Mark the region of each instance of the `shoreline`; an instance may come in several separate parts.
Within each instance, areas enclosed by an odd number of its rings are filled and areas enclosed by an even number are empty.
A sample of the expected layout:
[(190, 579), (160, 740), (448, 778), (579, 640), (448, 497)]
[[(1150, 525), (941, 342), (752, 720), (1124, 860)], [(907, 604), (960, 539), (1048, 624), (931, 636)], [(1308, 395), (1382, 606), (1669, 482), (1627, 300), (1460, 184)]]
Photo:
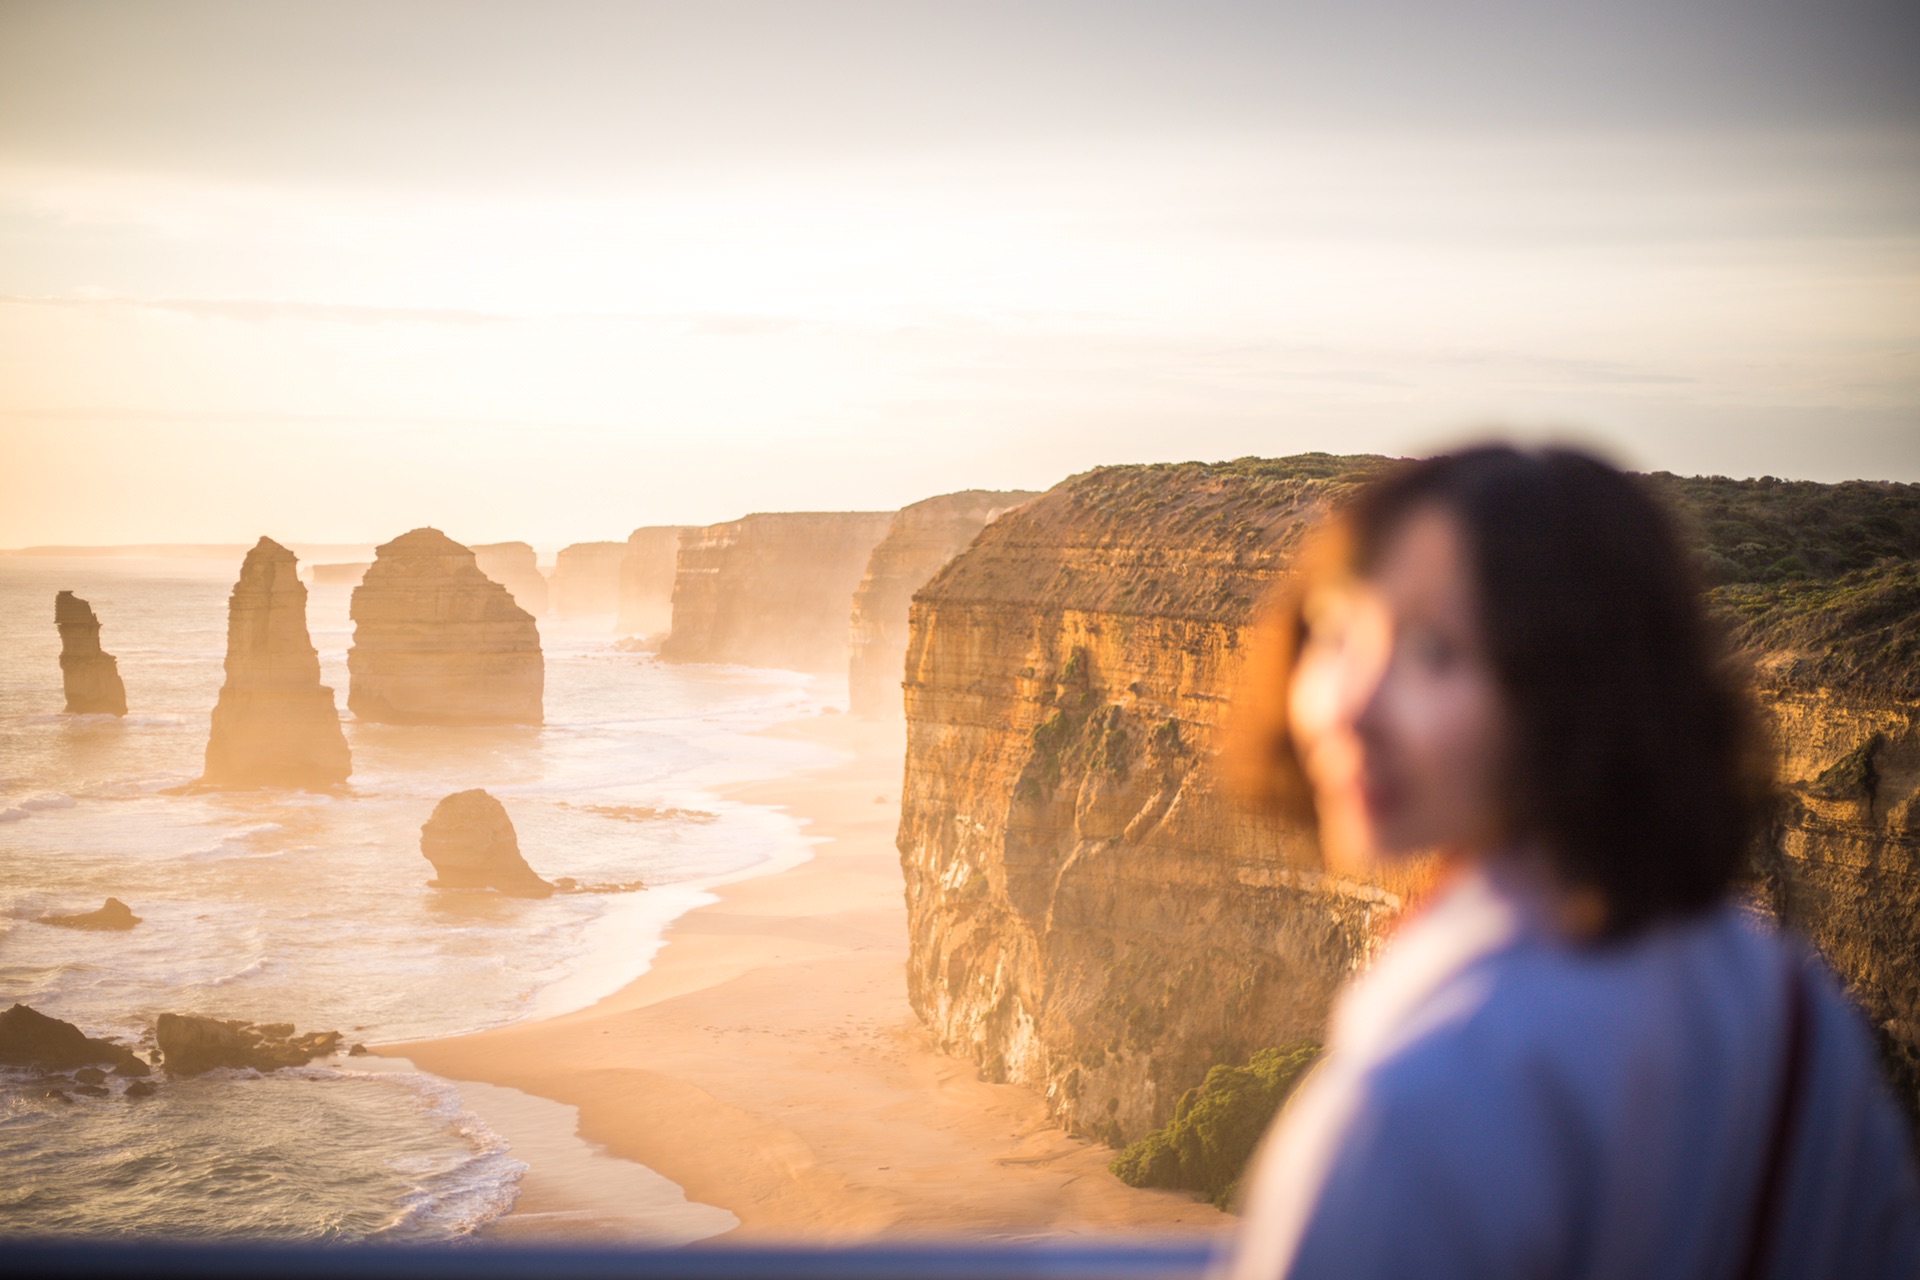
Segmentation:
[[(482, 1231), (488, 1238), (646, 1239), (633, 1222), (611, 1213), (592, 1158), (596, 1150), (652, 1171), (676, 1185), (694, 1206), (714, 1206), (739, 1220), (721, 1239), (847, 1243), (892, 1234), (1019, 1239), (1141, 1232), (1211, 1234), (1233, 1220), (1187, 1194), (1130, 1188), (1107, 1172), (1110, 1149), (1055, 1128), (1040, 1098), (1017, 1086), (982, 1082), (972, 1063), (937, 1052), (907, 1003), (905, 910), (895, 848), (905, 726), (824, 714), (779, 724), (763, 733), (828, 749), (834, 761), (720, 789), (726, 799), (783, 809), (802, 824), (812, 858), (705, 890), (712, 899), (673, 920), (647, 973), (589, 1007), (468, 1035), (374, 1047), (458, 1086), (494, 1086), (462, 1093), (490, 1125), (506, 1089), (527, 1096), (514, 1153), (529, 1164), (515, 1208)], [(539, 1125), (556, 1130), (577, 1114), (577, 1132), (526, 1142)]]

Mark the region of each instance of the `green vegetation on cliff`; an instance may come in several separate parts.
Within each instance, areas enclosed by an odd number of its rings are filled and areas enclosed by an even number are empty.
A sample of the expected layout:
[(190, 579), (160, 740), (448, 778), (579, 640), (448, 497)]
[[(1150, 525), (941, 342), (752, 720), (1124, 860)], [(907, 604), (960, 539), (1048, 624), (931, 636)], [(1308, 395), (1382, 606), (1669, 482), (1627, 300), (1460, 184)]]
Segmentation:
[(1200, 1084), (1181, 1095), (1170, 1122), (1127, 1147), (1110, 1163), (1113, 1173), (1131, 1186), (1198, 1190), (1219, 1208), (1229, 1209), (1257, 1144), (1278, 1111), (1320, 1055), (1322, 1046), (1302, 1039), (1286, 1047), (1258, 1050), (1246, 1066), (1215, 1065)]

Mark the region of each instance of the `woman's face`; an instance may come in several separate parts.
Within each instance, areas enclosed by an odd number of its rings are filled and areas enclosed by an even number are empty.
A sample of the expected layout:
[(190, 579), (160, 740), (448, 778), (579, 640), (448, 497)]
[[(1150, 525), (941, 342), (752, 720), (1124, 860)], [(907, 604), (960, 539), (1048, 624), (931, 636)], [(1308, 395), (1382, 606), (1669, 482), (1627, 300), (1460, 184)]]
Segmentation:
[(1386, 543), (1374, 572), (1364, 579), (1333, 583), (1312, 592), (1304, 602), (1305, 633), (1289, 686), (1288, 725), (1298, 757), (1314, 792), (1324, 850), (1333, 868), (1355, 872), (1379, 861), (1431, 850), (1483, 856), (1505, 840), (1498, 787), (1506, 732), (1503, 700), (1484, 645), (1475, 584), (1457, 518), (1436, 505), (1409, 514)]

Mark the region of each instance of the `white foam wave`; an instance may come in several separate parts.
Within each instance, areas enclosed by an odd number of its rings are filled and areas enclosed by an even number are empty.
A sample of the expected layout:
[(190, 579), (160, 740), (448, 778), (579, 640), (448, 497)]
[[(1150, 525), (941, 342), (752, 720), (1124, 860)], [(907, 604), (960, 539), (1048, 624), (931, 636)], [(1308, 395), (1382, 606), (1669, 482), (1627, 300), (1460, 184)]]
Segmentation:
[(62, 792), (47, 792), (26, 798), (11, 806), (0, 810), (0, 822), (12, 822), (24, 820), (37, 812), (73, 808), (77, 804), (73, 796)]

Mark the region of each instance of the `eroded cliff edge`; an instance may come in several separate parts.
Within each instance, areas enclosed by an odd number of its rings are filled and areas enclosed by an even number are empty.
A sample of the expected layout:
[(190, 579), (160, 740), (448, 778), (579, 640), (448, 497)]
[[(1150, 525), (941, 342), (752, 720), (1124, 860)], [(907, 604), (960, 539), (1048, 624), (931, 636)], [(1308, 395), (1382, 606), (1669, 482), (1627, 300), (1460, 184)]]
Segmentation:
[[(1141, 1137), (1211, 1065), (1321, 1031), (1333, 991), (1367, 957), (1400, 909), (1406, 884), (1340, 882), (1321, 875), (1310, 834), (1247, 815), (1220, 793), (1212, 766), (1224, 709), (1239, 674), (1255, 602), (1282, 574), (1307, 525), (1382, 461), (1312, 456), (1222, 464), (1107, 468), (1076, 477), (992, 524), (915, 597), (905, 675), (908, 745), (900, 837), (910, 927), (909, 996), (942, 1047), (978, 1061), (986, 1074), (1041, 1090), (1064, 1125), (1117, 1142)], [(1920, 656), (1920, 488), (1654, 478), (1695, 522), (1718, 606), (1756, 657), (1763, 697), (1783, 745), (1783, 806), (1759, 870), (1764, 895), (1822, 946), (1898, 1056), (1920, 1047), (1920, 882), (1915, 875), (1920, 749), (1913, 661)], [(1834, 610), (1834, 592), (1854, 601), (1853, 613)]]

